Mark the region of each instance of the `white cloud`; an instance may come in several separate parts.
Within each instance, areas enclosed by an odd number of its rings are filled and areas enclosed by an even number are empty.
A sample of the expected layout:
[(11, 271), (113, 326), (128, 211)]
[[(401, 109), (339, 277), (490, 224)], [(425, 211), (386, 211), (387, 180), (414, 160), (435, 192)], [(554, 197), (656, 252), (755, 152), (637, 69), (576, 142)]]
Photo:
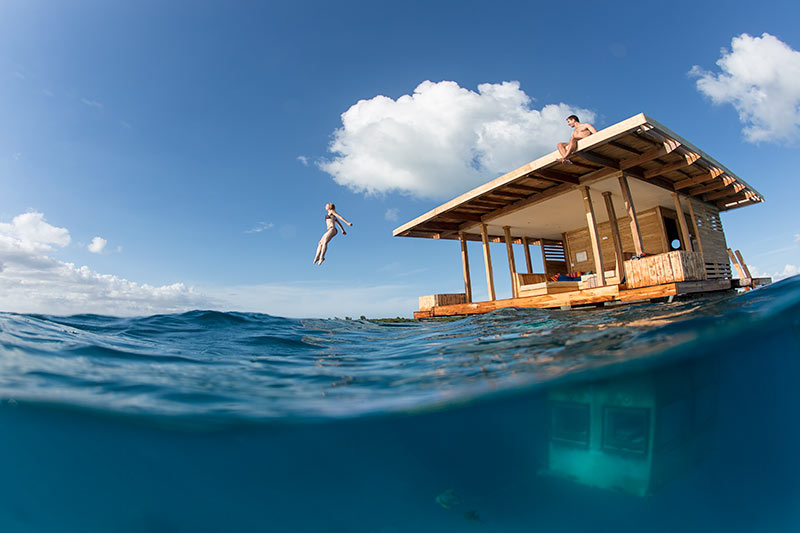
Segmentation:
[(211, 307), (213, 301), (180, 283), (157, 287), (133, 282), (111, 275), (97, 273), (85, 266), (78, 267), (71, 263), (56, 260), (47, 254), (56, 248), (66, 246), (71, 240), (68, 230), (48, 224), (41, 213), (32, 212), (16, 216), (11, 223), (0, 223), (0, 256), (2, 260), (0, 271), (0, 310), (28, 313), (58, 314), (93, 313), (122, 316), (184, 311), (200, 307)]
[(259, 222), (258, 224), (249, 230), (246, 230), (245, 233), (259, 233), (269, 229), (273, 227), (275, 225), (272, 223)]
[(794, 235), (794, 242), (796, 243), (800, 243), (800, 233)]
[(329, 150), (334, 158), (318, 165), (339, 184), (367, 194), (398, 192), (426, 198), (444, 198), (460, 193), (554, 150), (557, 142), (569, 138), (570, 131), (564, 118), (575, 113), (583, 120), (594, 121), (594, 113), (562, 103), (547, 105), (539, 109), (530, 108), (531, 99), (515, 81), (496, 84), (480, 84), (476, 93), (450, 81), (435, 82), (425, 81), (418, 86), (412, 95), (403, 95), (396, 100), (379, 95), (369, 100), (361, 100), (342, 114), (342, 127), (335, 132)]
[(303, 165), (308, 166), (309, 162), (307, 157), (305, 156), (301, 155), (296, 157), (296, 159), (302, 163)]
[(773, 277), (775, 281), (782, 279), (800, 274), (800, 266), (796, 265), (786, 264), (783, 271), (775, 274)]
[(97, 254), (101, 254), (107, 244), (107, 240), (97, 236), (92, 239), (92, 241), (87, 247), (88, 250), (93, 253)]
[(770, 274), (768, 271), (764, 271), (755, 265), (748, 264), (748, 268), (753, 277), (771, 277), (773, 281), (777, 281), (796, 275), (800, 274), (800, 266), (791, 264), (785, 264), (783, 270), (779, 271), (775, 271)]
[(16, 249), (27, 252), (41, 252), (53, 250), (53, 246), (64, 247), (72, 241), (67, 229), (53, 226), (46, 222), (42, 213), (34, 212), (29, 212), (14, 217), (11, 223), (0, 223), (0, 249)]
[(770, 34), (764, 33), (760, 38), (744, 34), (733, 38), (730, 51), (723, 49), (720, 58), (716, 63), (722, 71), (718, 73), (706, 71), (695, 65), (689, 73), (697, 78), (697, 89), (711, 98), (714, 104), (732, 103), (739, 115), (745, 139), (751, 142), (768, 141), (788, 141), (800, 137), (800, 53)]
[(385, 213), (384, 218), (388, 221), (395, 222), (399, 220), (399, 209), (395, 208), (388, 208)]

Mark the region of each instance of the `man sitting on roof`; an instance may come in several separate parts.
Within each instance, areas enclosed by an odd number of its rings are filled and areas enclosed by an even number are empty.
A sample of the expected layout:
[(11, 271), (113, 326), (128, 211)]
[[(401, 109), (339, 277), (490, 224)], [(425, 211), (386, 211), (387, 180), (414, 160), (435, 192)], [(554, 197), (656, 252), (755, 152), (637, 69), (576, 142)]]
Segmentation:
[(557, 146), (558, 150), (562, 157), (559, 161), (565, 164), (572, 164), (567, 159), (568, 156), (575, 151), (579, 139), (585, 138), (592, 134), (597, 132), (593, 125), (586, 123), (580, 123), (578, 117), (575, 115), (570, 115), (566, 120), (567, 124), (574, 129), (574, 130), (568, 143), (558, 143)]

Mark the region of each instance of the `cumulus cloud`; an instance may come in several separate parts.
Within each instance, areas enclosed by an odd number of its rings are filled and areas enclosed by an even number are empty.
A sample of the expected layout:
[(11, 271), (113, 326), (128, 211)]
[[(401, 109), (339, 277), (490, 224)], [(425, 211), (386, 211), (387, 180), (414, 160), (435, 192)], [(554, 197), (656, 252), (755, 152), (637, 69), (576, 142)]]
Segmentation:
[(97, 254), (101, 254), (107, 244), (107, 240), (97, 236), (92, 239), (91, 243), (87, 246), (88, 250), (93, 253)]
[(399, 220), (399, 209), (395, 208), (388, 208), (385, 213), (384, 218), (388, 221), (395, 222)]
[(731, 104), (738, 111), (745, 139), (751, 142), (768, 141), (790, 141), (800, 137), (800, 53), (774, 36), (764, 32), (761, 37), (753, 37), (745, 33), (732, 39), (731, 50), (723, 49), (720, 58), (716, 63), (722, 72), (715, 73), (706, 71), (695, 65), (690, 71), (690, 75), (697, 77), (697, 89), (710, 98), (714, 104)]
[(307, 157), (302, 155), (296, 157), (296, 159), (301, 162), (304, 166), (308, 166), (309, 162)]
[(43, 213), (31, 212), (14, 217), (11, 223), (0, 223), (0, 255), (2, 262), (0, 273), (0, 310), (7, 311), (64, 315), (79, 313), (94, 313), (120, 316), (183, 311), (200, 307), (209, 307), (213, 302), (181, 283), (177, 283), (158, 287), (129, 281), (113, 275), (97, 273), (89, 268), (58, 260), (48, 254), (71, 243), (69, 230), (46, 223)]
[(62, 247), (67, 245), (72, 241), (67, 229), (53, 226), (46, 222), (42, 213), (34, 212), (29, 212), (14, 217), (11, 223), (0, 223), (0, 247), (8, 249), (12, 248), (28, 252), (42, 252), (54, 250), (54, 246)]
[(800, 233), (794, 235), (794, 242), (796, 243), (800, 243)]
[(357, 192), (372, 194), (398, 192), (424, 198), (445, 198), (464, 191), (554, 150), (557, 140), (568, 138), (570, 131), (564, 120), (569, 114), (576, 114), (583, 120), (595, 120), (592, 112), (562, 103), (546, 105), (539, 109), (531, 108), (531, 100), (516, 81), (479, 85), (477, 92), (463, 88), (453, 81), (432, 82), (424, 81), (410, 94), (394, 99), (379, 95), (369, 100), (361, 100), (342, 114), (342, 127), (335, 131), (329, 149), (333, 158), (319, 163), (320, 168), (332, 175), (335, 182)]

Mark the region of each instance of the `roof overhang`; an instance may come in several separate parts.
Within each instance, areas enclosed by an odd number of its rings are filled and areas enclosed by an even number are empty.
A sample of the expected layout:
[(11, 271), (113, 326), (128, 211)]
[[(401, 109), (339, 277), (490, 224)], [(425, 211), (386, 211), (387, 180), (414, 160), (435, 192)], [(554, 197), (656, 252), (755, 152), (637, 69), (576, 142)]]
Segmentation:
[[(503, 226), (511, 227), (513, 236), (523, 235), (559, 239), (562, 233), (586, 225), (582, 199), (575, 190), (591, 185), (592, 201), (603, 203), (602, 192), (609, 192), (618, 214), (623, 208), (617, 177), (625, 173), (629, 181), (637, 211), (643, 211), (654, 206), (674, 207), (674, 192), (714, 206), (722, 211), (764, 201), (762, 195), (723, 165), (656, 121), (643, 114), (638, 114), (579, 141), (576, 152), (569, 157), (572, 164), (561, 164), (559, 152), (555, 151), (469, 191), (395, 229), (392, 235), (399, 236), (444, 239), (457, 239), (462, 232), (470, 240), (478, 238), (481, 224), (487, 224), (490, 234), (501, 236)], [(596, 209), (599, 221), (606, 219), (603, 209)]]

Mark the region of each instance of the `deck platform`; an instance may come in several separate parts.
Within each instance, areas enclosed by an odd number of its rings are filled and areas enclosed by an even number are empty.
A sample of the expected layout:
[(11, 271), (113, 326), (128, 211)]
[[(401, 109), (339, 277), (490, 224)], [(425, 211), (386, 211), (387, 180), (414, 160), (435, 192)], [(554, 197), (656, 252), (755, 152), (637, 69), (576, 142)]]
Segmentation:
[(435, 306), (429, 309), (414, 312), (414, 318), (425, 318), (480, 314), (510, 307), (531, 308), (556, 308), (600, 304), (607, 302), (632, 302), (695, 293), (729, 290), (733, 287), (731, 279), (710, 280), (675, 282), (639, 288), (628, 289), (624, 285), (614, 285), (550, 294), (459, 304)]

